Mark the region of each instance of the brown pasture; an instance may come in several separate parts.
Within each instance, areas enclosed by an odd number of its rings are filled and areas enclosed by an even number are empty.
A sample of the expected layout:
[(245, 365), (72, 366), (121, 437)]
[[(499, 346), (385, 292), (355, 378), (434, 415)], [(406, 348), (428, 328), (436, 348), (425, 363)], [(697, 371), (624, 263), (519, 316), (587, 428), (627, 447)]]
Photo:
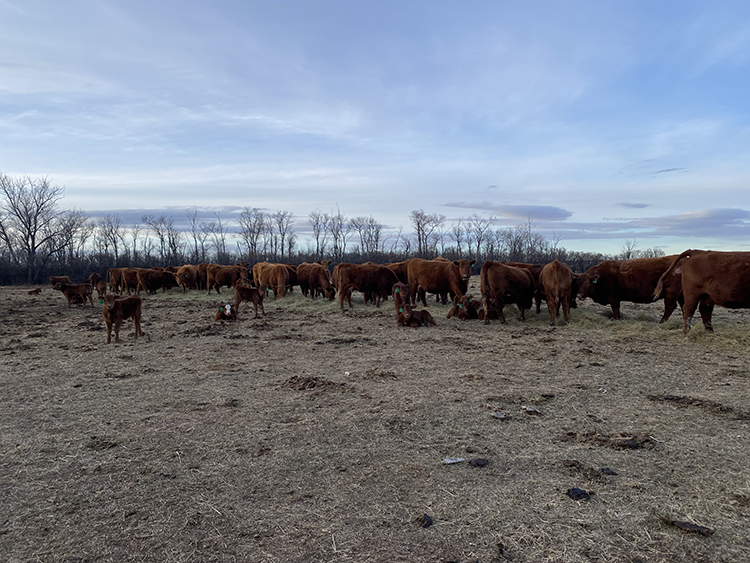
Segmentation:
[[(55, 291), (29, 297), (27, 287), (0, 287), (0, 553), (13, 562), (233, 561), (294, 562), (598, 562), (746, 561), (750, 554), (750, 312), (716, 309), (713, 335), (696, 326), (685, 339), (679, 317), (658, 326), (662, 304), (623, 304), (621, 322), (608, 319), (608, 309), (583, 300), (565, 326), (550, 327), (546, 311), (520, 322), (509, 312), (507, 325), (444, 318), (451, 306), (428, 305), (438, 327), (397, 329), (393, 307), (363, 306), (361, 296), (353, 298), (354, 309), (341, 312), (336, 302), (306, 299), (299, 293), (266, 304), (266, 315), (255, 320), (245, 307), (236, 323), (214, 323), (221, 296), (176, 290), (143, 297), (143, 337), (134, 341), (132, 321), (124, 322), (119, 344), (107, 345), (101, 309), (69, 308)], [(576, 487), (589, 492), (590, 500), (573, 500), (566, 493)], [(483, 468), (468, 463), (477, 457), (489, 461)], [(478, 297), (476, 275), (469, 292)], [(445, 458), (466, 459), (447, 466)]]

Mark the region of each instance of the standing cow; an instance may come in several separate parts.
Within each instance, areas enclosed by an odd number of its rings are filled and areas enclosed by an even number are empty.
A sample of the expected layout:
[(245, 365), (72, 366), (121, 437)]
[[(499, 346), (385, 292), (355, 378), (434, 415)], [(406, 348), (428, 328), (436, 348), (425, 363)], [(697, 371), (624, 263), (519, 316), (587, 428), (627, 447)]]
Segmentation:
[(694, 313), (698, 307), (706, 331), (713, 331), (711, 319), (714, 306), (730, 308), (750, 308), (750, 252), (729, 252), (694, 250), (687, 250), (674, 259), (658, 281), (653, 296), (658, 299), (667, 289), (671, 279), (681, 274), (681, 286), (684, 299), (683, 311), (684, 333), (689, 331)]
[(532, 275), (526, 270), (487, 260), (483, 265), (480, 274), (480, 288), (484, 301), (484, 323), (489, 325), (489, 320), (496, 314), (501, 323), (505, 323), (503, 308), (505, 304), (516, 303), (519, 309), (519, 320), (525, 320), (525, 310), (532, 307), (535, 285)]
[(555, 326), (556, 319), (559, 314), (560, 306), (562, 305), (564, 319), (567, 324), (569, 318), (569, 314), (571, 295), (574, 285), (574, 275), (571, 269), (565, 264), (556, 260), (544, 266), (540, 273), (540, 285), (544, 292), (547, 302), (550, 318), (550, 325)]
[(418, 294), (424, 306), (427, 306), (425, 292), (441, 295), (449, 293), (452, 298), (456, 296), (460, 297), (467, 293), (469, 279), (471, 275), (471, 267), (475, 265), (476, 260), (463, 259), (450, 262), (446, 260), (427, 260), (416, 258), (410, 260), (407, 265), (408, 283), (412, 288), (414, 303)]

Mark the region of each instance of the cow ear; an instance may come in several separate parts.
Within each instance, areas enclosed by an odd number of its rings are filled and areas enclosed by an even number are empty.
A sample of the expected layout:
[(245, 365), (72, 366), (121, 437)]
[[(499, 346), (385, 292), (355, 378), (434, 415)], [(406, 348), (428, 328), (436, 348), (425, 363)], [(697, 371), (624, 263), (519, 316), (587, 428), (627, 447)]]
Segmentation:
[(459, 261), (453, 261), (453, 264), (457, 266), (460, 266)]

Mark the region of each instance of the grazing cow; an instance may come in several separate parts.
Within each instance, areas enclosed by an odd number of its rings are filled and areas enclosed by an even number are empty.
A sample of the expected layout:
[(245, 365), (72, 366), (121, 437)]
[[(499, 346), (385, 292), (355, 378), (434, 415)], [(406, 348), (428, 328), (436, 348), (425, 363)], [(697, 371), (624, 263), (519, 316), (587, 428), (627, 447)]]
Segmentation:
[(425, 260), (416, 258), (410, 260), (407, 266), (408, 282), (412, 287), (415, 303), (417, 291), (424, 306), (427, 306), (425, 292), (434, 293), (440, 295), (449, 293), (453, 296), (462, 296), (467, 292), (469, 279), (471, 275), (471, 268), (477, 261), (462, 259), (451, 262), (439, 260)]
[(103, 298), (107, 293), (107, 284), (104, 280), (100, 280), (97, 284), (95, 288), (97, 292), (98, 298), (98, 299), (102, 300)]
[(164, 283), (165, 277), (169, 277), (174, 283), (174, 277), (171, 273), (158, 269), (138, 269), (136, 273), (137, 282), (136, 294), (139, 295), (141, 290), (143, 290), (148, 294), (156, 294), (159, 289), (164, 287)]
[(422, 326), (436, 326), (437, 324), (431, 314), (426, 310), (405, 310), (404, 311), (397, 313), (397, 326), (421, 327)]
[(258, 312), (259, 306), (261, 311), (265, 314), (263, 303), (265, 293), (257, 288), (251, 286), (249, 280), (245, 279), (236, 281), (234, 288), (234, 309), (238, 314), (240, 304), (244, 301), (253, 303), (255, 311), (255, 318), (259, 318)]
[(48, 278), (52, 286), (54, 286), (58, 284), (72, 284), (72, 283), (71, 279), (67, 276), (49, 276)]
[(41, 288), (38, 288), (28, 291), (28, 295), (38, 295), (42, 292)]
[(571, 297), (571, 293), (573, 289), (575, 277), (571, 269), (565, 264), (556, 260), (544, 266), (540, 274), (540, 284), (546, 298), (550, 317), (550, 325), (555, 326), (556, 319), (559, 314), (560, 305), (562, 305), (564, 319), (566, 323), (568, 322)]
[(454, 299), (454, 304), (447, 314), (446, 318), (450, 318), (455, 317), (462, 321), (475, 319), (479, 319), (478, 310), (478, 306), (480, 303), (475, 300), (469, 295), (465, 295), (460, 297), (456, 296)]
[(483, 264), (480, 274), (480, 287), (484, 302), (484, 323), (488, 324), (493, 315), (492, 309), (497, 310), (497, 315), (502, 324), (506, 322), (503, 313), (504, 304), (516, 303), (519, 309), (519, 320), (525, 320), (525, 310), (531, 308), (533, 300), (535, 288), (533, 277), (528, 270), (509, 266), (491, 261), (487, 261)]
[(247, 268), (238, 265), (230, 266), (224, 266), (216, 264), (209, 264), (207, 268), (207, 294), (210, 294), (212, 287), (216, 289), (217, 294), (220, 294), (220, 286), (233, 287), (238, 280), (246, 278), (248, 273)]
[(186, 293), (188, 289), (197, 289), (198, 275), (198, 266), (188, 264), (180, 267), (177, 270), (174, 274), (174, 277), (178, 285), (182, 287), (183, 293)]
[(319, 263), (308, 263), (304, 262), (297, 267), (296, 273), (302, 293), (306, 297), (310, 292), (310, 297), (314, 299), (319, 292), (322, 292), (326, 298), (332, 301), (335, 296), (335, 289), (332, 285), (330, 275), (327, 268), (328, 261), (324, 260)]
[[(654, 301), (655, 290), (661, 276), (670, 266), (675, 259), (676, 255), (662, 257), (625, 260), (606, 260), (590, 268), (584, 273), (578, 276), (578, 297), (583, 298), (588, 297), (598, 304), (611, 306), (614, 320), (620, 319), (620, 305), (622, 301), (638, 303), (650, 303)], [(672, 271), (664, 281), (663, 290), (660, 295), (665, 300), (665, 308), (660, 323), (665, 322), (676, 308), (678, 301), (682, 304), (682, 288), (680, 272)]]
[(73, 303), (82, 303), (85, 308), (87, 298), (91, 303), (92, 308), (94, 307), (92, 295), (92, 289), (91, 285), (87, 283), (81, 284), (72, 284), (58, 283), (53, 288), (61, 292), (67, 298), (69, 309)]
[(660, 278), (654, 292), (654, 297), (658, 298), (667, 292), (670, 281), (676, 275), (680, 275), (684, 302), (683, 309), (684, 333), (688, 334), (697, 307), (706, 331), (713, 331), (711, 319), (714, 306), (729, 308), (750, 308), (750, 252), (731, 252), (692, 250), (687, 250), (675, 258)]
[(225, 320), (229, 321), (233, 321), (237, 320), (238, 310), (237, 312), (237, 307), (231, 304), (226, 304), (221, 306), (220, 306), (215, 316), (215, 322), (217, 322)]
[(338, 285), (337, 289), (340, 308), (343, 309), (344, 299), (352, 309), (351, 298), (352, 290), (356, 290), (366, 294), (371, 294), (374, 304), (379, 308), (381, 299), (385, 299), (392, 291), (394, 284), (399, 282), (395, 273), (387, 267), (371, 263), (363, 264), (342, 263), (337, 265), (337, 271)]
[(119, 334), (123, 320), (132, 318), (135, 328), (134, 340), (143, 335), (141, 328), (141, 311), (142, 301), (139, 296), (129, 296), (125, 298), (119, 298), (112, 294), (104, 296), (103, 315), (107, 329), (107, 345), (111, 342), (112, 327), (114, 326), (115, 338), (116, 343), (120, 341)]

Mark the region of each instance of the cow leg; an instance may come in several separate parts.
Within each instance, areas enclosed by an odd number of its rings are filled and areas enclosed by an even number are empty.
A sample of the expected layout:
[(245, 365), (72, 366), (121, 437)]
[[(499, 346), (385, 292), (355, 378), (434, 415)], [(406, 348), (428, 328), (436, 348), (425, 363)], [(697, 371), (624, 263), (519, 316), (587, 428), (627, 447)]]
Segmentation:
[(419, 300), (421, 300), (425, 308), (426, 306), (427, 308), (426, 296), (426, 292), (423, 288), (419, 287), (418, 290), (418, 296)]
[(143, 334), (141, 330), (141, 327), (140, 318), (134, 315), (133, 320), (135, 328), (135, 334), (134, 339), (136, 339)]
[(613, 320), (619, 320), (621, 319), (620, 312), (620, 301), (612, 299), (610, 299), (610, 305), (612, 309), (613, 315)]
[(659, 323), (663, 323), (668, 320), (676, 308), (677, 304), (677, 300), (674, 298), (665, 298), (665, 307), (663, 315)]
[(559, 303), (556, 302), (556, 298), (552, 296), (547, 296), (547, 303), (550, 319), (550, 326), (555, 326), (555, 323), (559, 308)]
[(685, 303), (683, 307), (683, 319), (684, 327), (683, 331), (686, 335), (689, 331), (691, 326), (692, 318), (698, 305), (698, 298), (693, 296), (686, 297), (685, 298)]
[(706, 300), (702, 300), (699, 305), (699, 311), (706, 331), (713, 332), (712, 323), (711, 321), (714, 304)]
[(118, 318), (115, 322), (114, 327), (115, 339), (115, 343), (116, 343), (120, 342), (119, 335), (120, 330), (122, 322), (122, 318)]
[(570, 311), (570, 300), (569, 296), (563, 295), (561, 299), (563, 312), (565, 323), (568, 323), (569, 319)]
[(111, 343), (112, 324), (111, 321), (105, 321), (105, 322), (107, 329), (107, 344)]

